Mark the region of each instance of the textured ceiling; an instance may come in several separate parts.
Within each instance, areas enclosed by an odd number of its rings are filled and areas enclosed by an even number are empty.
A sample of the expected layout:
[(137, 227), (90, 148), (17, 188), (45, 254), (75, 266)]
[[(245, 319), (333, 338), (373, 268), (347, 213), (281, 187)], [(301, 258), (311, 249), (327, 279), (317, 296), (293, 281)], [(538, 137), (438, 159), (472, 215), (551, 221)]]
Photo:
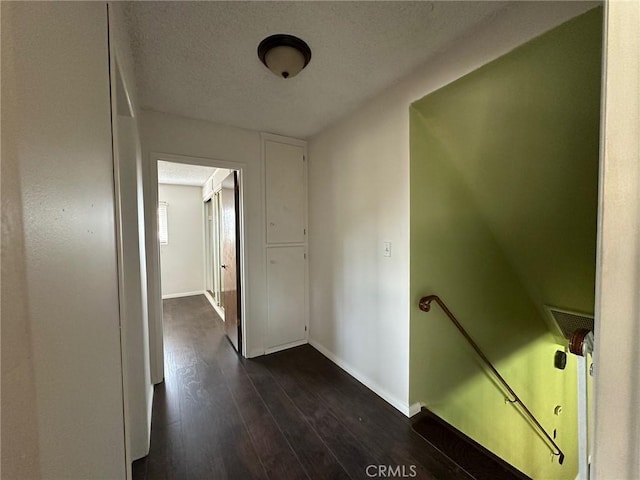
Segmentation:
[(184, 164), (162, 161), (158, 161), (158, 183), (165, 184), (190, 185), (193, 186), (202, 186), (211, 175), (215, 172), (216, 168)]
[[(429, 57), (478, 24), (487, 20), (507, 2), (239, 2), (130, 2), (126, 10), (132, 39), (140, 103), (143, 108), (306, 139), (424, 63)], [(276, 77), (261, 64), (255, 51), (262, 38), (275, 33), (289, 33), (304, 39), (312, 50), (311, 63), (297, 77), (287, 80)]]

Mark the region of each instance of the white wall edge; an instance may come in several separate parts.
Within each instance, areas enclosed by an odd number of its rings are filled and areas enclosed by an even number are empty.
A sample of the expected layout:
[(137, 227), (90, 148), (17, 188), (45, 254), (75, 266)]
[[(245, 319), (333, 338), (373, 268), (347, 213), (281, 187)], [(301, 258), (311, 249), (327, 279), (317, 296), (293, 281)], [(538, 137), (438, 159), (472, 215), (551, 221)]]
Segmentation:
[(147, 423), (147, 430), (146, 443), (143, 455), (132, 455), (131, 462), (135, 461), (145, 457), (149, 454), (150, 450), (151, 435), (152, 421), (151, 423), (152, 415), (152, 411), (154, 395), (155, 390), (154, 385), (150, 383), (149, 386), (150, 392), (148, 396), (148, 401), (146, 406), (148, 418), (151, 419)]
[(168, 299), (184, 297), (190, 296), (201, 295), (205, 294), (205, 290), (200, 290), (202, 291), (198, 291), (186, 292), (178, 293), (162, 295), (162, 299)]
[(379, 385), (368, 377), (350, 366), (344, 360), (337, 356), (315, 340), (310, 339), (308, 343), (316, 349), (326, 357), (380, 397), (403, 414), (408, 417), (412, 416), (411, 410), (416, 404), (410, 406), (385, 390)]
[(309, 342), (305, 339), (299, 341), (293, 342), (287, 344), (281, 345), (274, 347), (267, 348), (264, 353), (266, 355), (288, 349), (303, 345), (308, 343)]
[(148, 397), (147, 413), (150, 420), (148, 423), (148, 437), (147, 435), (148, 442), (146, 450), (146, 457), (150, 451), (151, 431), (152, 423), (151, 419), (152, 419), (153, 404), (155, 391), (155, 386), (151, 383), (149, 387), (150, 389), (150, 393)]
[(640, 364), (640, 353), (634, 341), (638, 335), (640, 268), (640, 243), (637, 236), (640, 228), (640, 140), (637, 134), (640, 124), (640, 4), (636, 1), (607, 1), (604, 6), (603, 58), (598, 229), (598, 241), (596, 257), (595, 331), (596, 341), (593, 362), (595, 366), (594, 383), (594, 429), (590, 441), (594, 453), (590, 473), (592, 479), (640, 479), (640, 413), (637, 407), (640, 390), (638, 375)]

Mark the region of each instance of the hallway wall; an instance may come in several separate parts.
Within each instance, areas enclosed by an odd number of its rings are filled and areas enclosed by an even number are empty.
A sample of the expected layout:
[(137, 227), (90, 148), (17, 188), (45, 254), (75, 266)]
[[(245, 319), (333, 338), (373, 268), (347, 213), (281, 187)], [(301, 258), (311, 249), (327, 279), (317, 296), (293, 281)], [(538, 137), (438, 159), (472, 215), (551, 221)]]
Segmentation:
[(146, 245), (148, 253), (147, 264), (149, 275), (149, 309), (150, 323), (156, 327), (152, 340), (156, 361), (156, 369), (153, 379), (155, 383), (162, 380), (162, 312), (156, 308), (161, 295), (160, 286), (154, 283), (154, 275), (159, 273), (159, 257), (157, 241), (157, 219), (155, 211), (154, 186), (157, 182), (155, 163), (159, 154), (170, 154), (218, 160), (224, 168), (243, 168), (244, 195), (243, 202), (247, 220), (245, 227), (246, 245), (248, 250), (246, 304), (245, 320), (248, 333), (247, 353), (249, 357), (263, 354), (263, 328), (265, 320), (266, 288), (264, 250), (264, 236), (263, 185), (260, 136), (258, 132), (157, 112), (143, 111), (141, 117), (141, 132), (145, 178), (145, 213), (148, 217)]
[(163, 298), (168, 298), (204, 292), (204, 229), (203, 220), (204, 212), (201, 187), (192, 186), (160, 184), (158, 189), (159, 201), (167, 203), (168, 231), (169, 243), (160, 246), (162, 294)]
[(107, 11), (105, 3), (2, 2), (2, 11), (2, 434), (2, 478), (122, 478), (126, 477), (117, 263), (108, 50)]
[(1, 473), (10, 478), (40, 478), (40, 461), (35, 369), (33, 354), (29, 298), (27, 294), (28, 285), (25, 249), (24, 213), (20, 180), (22, 158), (18, 155), (21, 133), (21, 126), (18, 120), (20, 96), (24, 93), (17, 90), (20, 70), (16, 65), (16, 56), (21, 50), (15, 39), (16, 31), (21, 29), (20, 18), (25, 19), (13, 5), (4, 2), (0, 4), (1, 30), (2, 107), (1, 112), (1, 152), (0, 201), (2, 205), (1, 216), (1, 270), (0, 297), (3, 301), (0, 306), (1, 326), (1, 419)]
[[(310, 328), (310, 341), (404, 413), (409, 414), (409, 302), (414, 302), (409, 293), (409, 107), (412, 102), (491, 61), (545, 31), (597, 5), (593, 2), (528, 2), (511, 5), (498, 12), (490, 22), (456, 41), (431, 59), (419, 70), (390, 88), (347, 117), (309, 140)], [(392, 257), (383, 257), (384, 241), (392, 241)]]

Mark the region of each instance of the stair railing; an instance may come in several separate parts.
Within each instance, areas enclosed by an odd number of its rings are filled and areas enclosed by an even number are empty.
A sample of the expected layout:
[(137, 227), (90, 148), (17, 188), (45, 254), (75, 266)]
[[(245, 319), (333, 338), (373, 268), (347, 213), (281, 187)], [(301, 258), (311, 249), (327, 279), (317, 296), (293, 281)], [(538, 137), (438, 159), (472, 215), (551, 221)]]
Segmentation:
[(513, 404), (518, 404), (528, 419), (539, 432), (549, 443), (553, 454), (559, 457), (559, 463), (562, 464), (565, 456), (560, 448), (540, 423), (494, 366), (444, 303), (437, 295), (428, 295), (420, 299), (419, 306), (420, 310), (426, 312), (430, 311), (432, 301), (436, 302), (475, 351), (499, 381), (512, 398), (508, 398), (507, 401)]

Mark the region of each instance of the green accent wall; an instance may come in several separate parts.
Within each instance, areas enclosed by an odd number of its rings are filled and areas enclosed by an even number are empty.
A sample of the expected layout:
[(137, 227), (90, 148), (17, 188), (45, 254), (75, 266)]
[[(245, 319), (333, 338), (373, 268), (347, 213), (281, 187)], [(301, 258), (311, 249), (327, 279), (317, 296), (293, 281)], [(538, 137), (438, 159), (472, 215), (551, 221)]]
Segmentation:
[[(576, 366), (571, 355), (564, 371), (555, 369), (552, 362), (557, 346), (545, 321), (544, 304), (592, 314), (594, 304), (600, 109), (602, 10), (600, 6), (556, 28), (414, 103), (410, 110), (410, 280), (411, 302), (410, 360), (410, 403), (419, 402), (530, 476), (537, 479), (574, 479), (577, 473)], [(557, 431), (557, 441), (567, 456), (561, 467), (544, 442), (514, 406), (506, 403), (504, 394), (465, 341), (436, 305), (429, 314), (417, 309), (418, 299), (427, 294), (439, 295), (549, 432)], [(559, 416), (553, 413), (557, 404), (563, 408)]]

